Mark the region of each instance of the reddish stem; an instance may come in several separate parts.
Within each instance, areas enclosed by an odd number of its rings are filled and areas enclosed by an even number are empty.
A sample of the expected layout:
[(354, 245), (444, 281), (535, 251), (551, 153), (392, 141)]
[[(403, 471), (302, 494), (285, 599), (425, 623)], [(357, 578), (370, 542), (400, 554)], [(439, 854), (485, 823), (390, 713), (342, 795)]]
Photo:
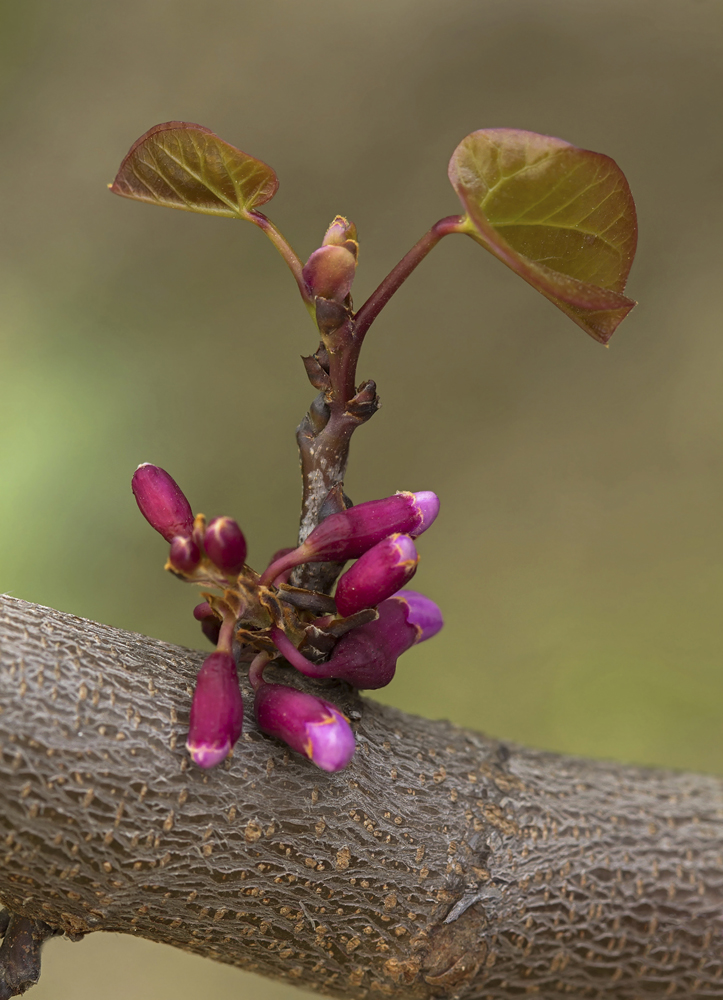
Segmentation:
[(458, 215), (444, 218), (435, 223), (431, 228), (409, 251), (384, 279), (355, 314), (355, 338), (357, 342), (357, 351), (368, 329), (381, 310), (417, 266), (443, 237), (452, 233), (463, 232), (462, 225), (464, 217)]
[(297, 670), (305, 676), (313, 678), (319, 678), (328, 676), (324, 670), (305, 657), (294, 645), (282, 630), (278, 628), (273, 628), (270, 633), (272, 641), (284, 658)]

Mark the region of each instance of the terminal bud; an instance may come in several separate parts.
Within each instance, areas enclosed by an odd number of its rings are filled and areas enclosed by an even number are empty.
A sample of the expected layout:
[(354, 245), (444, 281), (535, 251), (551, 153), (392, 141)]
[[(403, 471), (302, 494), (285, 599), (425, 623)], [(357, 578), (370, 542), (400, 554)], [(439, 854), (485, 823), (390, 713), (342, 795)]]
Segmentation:
[(356, 226), (350, 222), (343, 216), (337, 215), (327, 230), (322, 243), (323, 246), (333, 245), (337, 246), (341, 246), (349, 250), (356, 258), (358, 255), (358, 238)]
[(202, 768), (210, 768), (218, 764), (228, 756), (242, 731), (243, 705), (235, 661), (231, 653), (218, 651), (207, 657), (198, 674), (190, 713), (189, 732), (186, 746), (195, 764)]
[(173, 478), (161, 468), (145, 462), (137, 468), (132, 479), (132, 490), (140, 510), (151, 526), (170, 543), (177, 536), (190, 536), (193, 530), (194, 518), (189, 502)]
[(333, 705), (325, 700), (284, 685), (263, 683), (256, 690), (254, 708), (259, 728), (264, 732), (280, 739), (293, 749), (302, 754), (323, 770), (333, 772), (343, 769), (352, 758), (355, 748), (354, 736), (347, 718)]
[(338, 613), (344, 617), (348, 617), (365, 608), (374, 607), (400, 590), (415, 574), (419, 558), (415, 545), (409, 535), (393, 534), (379, 542), (361, 556), (353, 566), (341, 576), (338, 582), (335, 597)]
[(328, 245), (319, 248), (312, 253), (302, 270), (303, 277), (312, 295), (339, 303), (343, 303), (350, 291), (354, 279), (356, 267), (356, 256), (344, 246)]

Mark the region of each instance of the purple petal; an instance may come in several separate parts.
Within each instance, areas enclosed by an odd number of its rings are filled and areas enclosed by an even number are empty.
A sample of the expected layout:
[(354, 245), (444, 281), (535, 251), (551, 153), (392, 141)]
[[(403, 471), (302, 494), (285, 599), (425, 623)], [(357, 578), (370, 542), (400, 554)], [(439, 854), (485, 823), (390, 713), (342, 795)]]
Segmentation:
[(418, 636), (415, 642), (419, 643), (432, 637), (440, 631), (444, 623), (441, 611), (434, 601), (417, 591), (405, 589), (398, 592), (396, 598), (402, 598), (408, 607), (407, 618), (408, 623), (418, 629)]
[(434, 492), (428, 491), (414, 493), (417, 508), (421, 516), (421, 525), (415, 530), (409, 533), (414, 537), (417, 537), (427, 530), (435, 520), (439, 512), (440, 506), (440, 502), (438, 497)]
[(346, 718), (334, 708), (327, 704), (329, 714), (327, 718), (321, 721), (308, 723), (306, 728), (311, 749), (310, 758), (320, 768), (330, 773), (343, 769), (351, 760), (355, 751), (355, 741), (353, 733)]

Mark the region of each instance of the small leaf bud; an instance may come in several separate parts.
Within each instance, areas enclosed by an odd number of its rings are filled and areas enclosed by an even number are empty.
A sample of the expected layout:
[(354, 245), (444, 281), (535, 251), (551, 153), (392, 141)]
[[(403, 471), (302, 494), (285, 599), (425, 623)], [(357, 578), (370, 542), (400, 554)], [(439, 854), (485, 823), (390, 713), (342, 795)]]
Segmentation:
[(352, 758), (355, 748), (355, 739), (348, 720), (335, 706), (325, 700), (283, 685), (262, 683), (256, 691), (254, 707), (259, 728), (264, 732), (280, 739), (293, 749), (302, 754), (323, 770), (333, 772), (343, 769)]
[(409, 535), (393, 534), (378, 543), (361, 556), (357, 562), (339, 579), (335, 596), (336, 605), (340, 615), (348, 617), (365, 608), (373, 607), (395, 594), (415, 575), (419, 558), (414, 542)]
[(162, 469), (149, 463), (144, 463), (136, 469), (132, 479), (132, 489), (140, 510), (150, 525), (170, 543), (175, 536), (190, 536), (193, 530), (194, 518), (190, 505), (180, 488), (170, 475)]
[(226, 759), (241, 734), (243, 718), (243, 704), (235, 661), (230, 653), (218, 651), (207, 657), (198, 674), (190, 713), (189, 732), (186, 746), (195, 764), (203, 768), (211, 768)]
[(238, 524), (234, 519), (227, 517), (220, 517), (212, 520), (207, 526), (204, 537), (204, 545), (208, 558), (222, 571), (230, 575), (238, 575), (245, 563), (247, 551), (245, 538)]
[(344, 246), (322, 246), (311, 254), (302, 271), (303, 277), (312, 295), (339, 303), (343, 303), (350, 291), (354, 279), (356, 267), (356, 257)]
[(183, 574), (190, 574), (197, 568), (201, 560), (201, 553), (198, 546), (192, 537), (177, 535), (172, 540), (170, 549), (169, 560), (172, 568)]

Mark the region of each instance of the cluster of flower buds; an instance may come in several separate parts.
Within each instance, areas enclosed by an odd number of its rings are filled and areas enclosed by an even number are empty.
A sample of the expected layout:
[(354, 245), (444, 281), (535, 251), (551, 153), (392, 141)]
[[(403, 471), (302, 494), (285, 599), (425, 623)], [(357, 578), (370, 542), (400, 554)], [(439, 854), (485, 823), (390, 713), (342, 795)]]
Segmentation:
[[(331, 702), (288, 685), (264, 681), (264, 666), (278, 658), (307, 678), (343, 681), (356, 688), (381, 688), (392, 680), (400, 654), (437, 633), (444, 624), (438, 606), (421, 593), (405, 588), (416, 572), (419, 556), (414, 541), (435, 521), (439, 508), (438, 498), (432, 492), (400, 492), (384, 499), (366, 502), (326, 517), (297, 548), (280, 549), (260, 576), (246, 564), (246, 542), (237, 522), (222, 516), (207, 523), (202, 513), (195, 516), (184, 494), (169, 474), (157, 466), (142, 464), (133, 476), (132, 488), (142, 514), (171, 546), (166, 568), (185, 580), (211, 589), (193, 612), (207, 638), (217, 647), (199, 670), (191, 711), (187, 747), (195, 764), (208, 769), (228, 757), (241, 733), (243, 708), (236, 661), (252, 662), (248, 673), (254, 692), (254, 710), (258, 726), (329, 772), (346, 767), (354, 752), (354, 736), (348, 719)], [(288, 585), (291, 570), (308, 562), (343, 562), (357, 560), (339, 577), (334, 597)], [(348, 224), (337, 218), (330, 228), (325, 246), (339, 247), (351, 255)]]
[(166, 471), (147, 462), (137, 468), (132, 480), (132, 489), (140, 510), (150, 525), (171, 543), (167, 568), (186, 579), (197, 572), (218, 571), (224, 577), (237, 577), (245, 565), (247, 549), (245, 537), (236, 521), (228, 517), (214, 518), (207, 526), (204, 515), (194, 516), (190, 504), (178, 485)]

